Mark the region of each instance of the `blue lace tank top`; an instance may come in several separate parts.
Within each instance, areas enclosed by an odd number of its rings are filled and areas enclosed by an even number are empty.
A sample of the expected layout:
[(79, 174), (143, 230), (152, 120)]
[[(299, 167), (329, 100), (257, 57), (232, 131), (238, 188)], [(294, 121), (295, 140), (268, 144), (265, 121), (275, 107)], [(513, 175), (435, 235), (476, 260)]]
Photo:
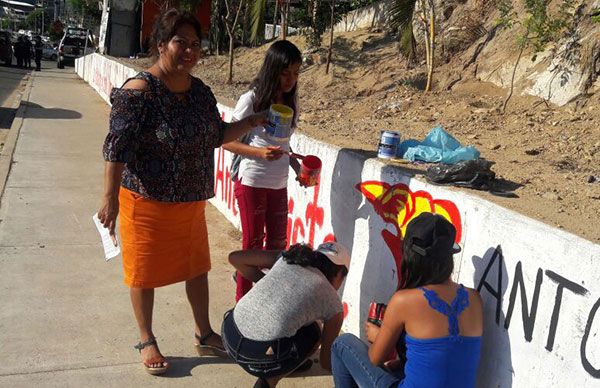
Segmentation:
[(481, 337), (473, 337), (461, 336), (459, 332), (458, 317), (469, 305), (468, 293), (461, 284), (455, 298), (450, 305), (441, 299), (434, 291), (424, 288), (420, 288), (428, 302), (430, 307), (448, 317), (449, 329), (449, 335), (441, 338), (427, 339), (417, 339), (406, 334), (404, 338), (406, 345), (406, 351), (405, 378), (399, 383), (398, 388), (474, 388), (476, 383), (477, 368), (479, 363), (481, 347)]

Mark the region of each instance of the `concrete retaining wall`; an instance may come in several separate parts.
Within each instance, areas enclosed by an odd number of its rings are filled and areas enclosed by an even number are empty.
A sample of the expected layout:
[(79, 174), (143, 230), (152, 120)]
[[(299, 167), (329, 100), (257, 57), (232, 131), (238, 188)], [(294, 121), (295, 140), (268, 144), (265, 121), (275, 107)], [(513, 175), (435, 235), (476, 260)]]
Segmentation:
[[(303, 242), (317, 244), (325, 240), (337, 239), (352, 249), (352, 265), (343, 293), (345, 312), (344, 330), (361, 335), (369, 303), (373, 300), (386, 302), (396, 289), (403, 231), (408, 221), (425, 210), (445, 215), (456, 227), (463, 251), (455, 257), (455, 278), (467, 286), (479, 288), (485, 305), (485, 329), (479, 387), (530, 387), (563, 386), (585, 387), (600, 386), (600, 246), (460, 191), (431, 185), (410, 177), (403, 169), (386, 165), (375, 159), (368, 159), (353, 151), (332, 146), (302, 135), (292, 137), (292, 147), (297, 153), (317, 155), (324, 161), (320, 187), (306, 189), (299, 187), (291, 176), (289, 182), (289, 213), (287, 229), (290, 243)], [(231, 154), (219, 148), (215, 153), (215, 197), (210, 201), (239, 228), (239, 219), (229, 173)], [(133, 71), (117, 63), (98, 65), (109, 59), (101, 58), (79, 60), (77, 70), (85, 75), (103, 97), (107, 95), (106, 79), (118, 86)], [(224, 120), (230, 120), (231, 108), (220, 105)], [(114, 70), (115, 74), (95, 73)], [(93, 84), (101, 79), (102, 85)]]
[(97, 54), (92, 54), (84, 57), (80, 58), (75, 61), (75, 70), (77, 74), (94, 88), (105, 101), (109, 103), (110, 93), (113, 87), (121, 87), (125, 80), (133, 76), (137, 73), (135, 70), (124, 65), (107, 57)]
[(387, 20), (386, 9), (389, 9), (389, 1), (386, 0), (382, 0), (367, 6), (347, 13), (348, 14), (343, 15), (341, 21), (334, 26), (334, 32), (343, 32), (354, 31), (359, 29), (379, 27), (383, 27)]

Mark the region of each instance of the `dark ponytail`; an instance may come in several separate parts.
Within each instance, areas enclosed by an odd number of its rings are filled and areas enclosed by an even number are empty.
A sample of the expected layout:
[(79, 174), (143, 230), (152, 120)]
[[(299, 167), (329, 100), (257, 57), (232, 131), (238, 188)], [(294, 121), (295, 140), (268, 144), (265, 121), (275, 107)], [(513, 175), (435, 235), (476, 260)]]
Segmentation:
[(315, 251), (309, 246), (305, 244), (294, 244), (286, 251), (282, 252), (283, 260), (288, 264), (301, 265), (299, 266), (306, 267), (308, 266), (316, 268), (321, 271), (326, 278), (330, 281), (341, 271), (343, 271), (343, 276), (346, 276), (348, 272), (346, 267), (342, 265), (336, 265), (324, 255), (319, 252)]

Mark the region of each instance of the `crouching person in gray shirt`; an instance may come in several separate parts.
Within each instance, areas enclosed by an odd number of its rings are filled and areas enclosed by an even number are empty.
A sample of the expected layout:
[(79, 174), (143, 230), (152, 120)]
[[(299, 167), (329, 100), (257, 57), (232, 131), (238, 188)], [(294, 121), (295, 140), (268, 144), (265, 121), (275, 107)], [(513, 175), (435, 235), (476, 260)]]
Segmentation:
[[(253, 250), (237, 251), (230, 254), (229, 261), (244, 277), (257, 283), (237, 304), (234, 309), (226, 313), (222, 328), (223, 344), (229, 355), (245, 370), (258, 378), (254, 387), (262, 388), (275, 387), (279, 380), (300, 367), (307, 368), (313, 363), (307, 359), (321, 344), (320, 363), (325, 370), (331, 370), (331, 345), (339, 333), (343, 319), (343, 307), (337, 291), (341, 286), (348, 272), (350, 257), (349, 251), (338, 242), (323, 243), (314, 251), (308, 245), (295, 244), (285, 252)], [(261, 268), (272, 268), (265, 276)], [(323, 329), (316, 321), (323, 321)]]

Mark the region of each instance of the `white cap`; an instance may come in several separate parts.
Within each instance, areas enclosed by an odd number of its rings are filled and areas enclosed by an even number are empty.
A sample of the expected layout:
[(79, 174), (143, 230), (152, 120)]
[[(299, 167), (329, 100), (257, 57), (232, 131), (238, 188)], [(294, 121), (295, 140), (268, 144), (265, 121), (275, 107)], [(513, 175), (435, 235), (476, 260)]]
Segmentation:
[(321, 244), (317, 247), (316, 251), (328, 257), (330, 261), (337, 265), (342, 265), (349, 269), (351, 256), (347, 248), (341, 244), (337, 242), (326, 242)]

